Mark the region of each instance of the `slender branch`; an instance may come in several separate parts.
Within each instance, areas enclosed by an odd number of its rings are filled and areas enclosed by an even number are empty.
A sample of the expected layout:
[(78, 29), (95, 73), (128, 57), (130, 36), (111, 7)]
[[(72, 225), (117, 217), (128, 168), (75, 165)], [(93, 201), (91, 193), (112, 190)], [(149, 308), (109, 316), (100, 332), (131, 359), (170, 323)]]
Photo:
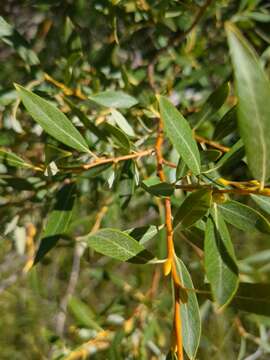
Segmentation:
[(198, 143), (206, 144), (223, 152), (225, 152), (225, 153), (230, 151), (230, 148), (220, 144), (219, 143), (212, 140), (210, 140), (196, 134), (195, 137), (196, 141), (200, 142)]
[(184, 38), (186, 38), (189, 33), (193, 31), (193, 30), (198, 24), (202, 18), (208, 7), (209, 7), (213, 0), (206, 0), (203, 6), (200, 7), (198, 12), (192, 23), (189, 28), (185, 31), (179, 36), (175, 36), (172, 41), (172, 45), (176, 45), (180, 43)]
[[(177, 350), (177, 354), (178, 360), (183, 360), (182, 330), (180, 306), (179, 287), (181, 284), (179, 277), (176, 271), (175, 256), (173, 237), (172, 215), (171, 208), (171, 201), (169, 197), (164, 198), (165, 214), (165, 221), (167, 236), (167, 259), (164, 266), (164, 274), (168, 275), (170, 272), (172, 277), (174, 286), (175, 301), (174, 316), (174, 330), (176, 342)], [(158, 176), (162, 182), (166, 181), (165, 174), (163, 170), (163, 166), (164, 160), (162, 154), (162, 147), (164, 139), (163, 134), (163, 126), (161, 118), (158, 124), (158, 130), (156, 142), (155, 147), (156, 152), (157, 172)]]
[(150, 155), (154, 152), (154, 149), (147, 149), (149, 150), (144, 150), (139, 152), (133, 153), (135, 154), (130, 154), (118, 157), (109, 158), (105, 159), (99, 159), (94, 161), (89, 164), (86, 164), (82, 166), (83, 170), (89, 170), (89, 169), (103, 164), (112, 163), (116, 164), (116, 163), (127, 160), (132, 159), (139, 158)]
[(193, 31), (200, 21), (205, 13), (208, 7), (209, 7), (213, 0), (206, 0), (203, 6), (200, 7), (196, 16), (188, 29), (180, 34), (178, 32), (171, 38), (166, 46), (160, 49), (158, 49), (154, 59), (152, 63), (155, 64), (158, 59), (168, 48), (169, 47), (174, 46), (174, 47), (178, 45)]
[(185, 191), (195, 191), (203, 188), (212, 190), (214, 192), (212, 193), (227, 194), (231, 194), (248, 195), (252, 194), (268, 196), (270, 197), (270, 188), (265, 188), (261, 190), (260, 188), (241, 188), (221, 189), (215, 188), (211, 185), (205, 184), (198, 185), (190, 184), (182, 184), (174, 186), (178, 189), (181, 189)]
[[(80, 264), (86, 245), (86, 244), (77, 240), (74, 251), (72, 267), (69, 280), (68, 286), (65, 294), (60, 303), (60, 310), (56, 317), (56, 332), (61, 336), (63, 336), (65, 325), (66, 319), (66, 315), (68, 303), (70, 299), (73, 295), (78, 281), (80, 270)], [(97, 215), (96, 220), (91, 230), (91, 234), (92, 233), (96, 232), (99, 228), (102, 220), (108, 210), (107, 204), (112, 200), (110, 198), (106, 203), (101, 209)]]

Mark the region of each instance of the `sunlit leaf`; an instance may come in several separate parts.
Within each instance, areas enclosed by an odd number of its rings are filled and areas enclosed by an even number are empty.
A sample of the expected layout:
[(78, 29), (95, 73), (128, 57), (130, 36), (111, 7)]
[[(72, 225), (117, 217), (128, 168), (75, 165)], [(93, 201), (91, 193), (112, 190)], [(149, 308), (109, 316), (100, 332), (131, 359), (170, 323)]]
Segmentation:
[(237, 108), (238, 114), (238, 122), (241, 136), (245, 145), (248, 164), (254, 177), (259, 180), (264, 184), (266, 180), (270, 177), (270, 105), (269, 101), (270, 95), (270, 82), (262, 68), (254, 51), (236, 27), (231, 24), (227, 24), (226, 28), (232, 60), (234, 68), (234, 73), (236, 81), (236, 87), (238, 98), (238, 104)]
[(104, 255), (120, 261), (128, 261), (138, 263), (145, 263), (154, 257), (141, 245), (141, 244), (126, 233), (115, 229), (106, 228), (98, 231), (94, 234), (90, 234), (87, 236), (80, 238), (85, 241), (86, 241), (89, 247), (95, 250), (95, 251)]
[(200, 157), (198, 148), (196, 142), (193, 137), (191, 129), (187, 121), (182, 115), (167, 98), (163, 96), (159, 96), (159, 103), (161, 115), (164, 125), (165, 131), (170, 140), (179, 154), (181, 156), (188, 167), (193, 173), (194, 175), (198, 175), (200, 172)]
[(59, 141), (79, 151), (89, 153), (89, 149), (85, 140), (79, 132), (65, 115), (58, 109), (53, 105), (39, 96), (19, 85), (15, 85), (17, 91), (19, 96), (27, 110), (36, 122), (50, 135)]
[(231, 200), (219, 205), (218, 206), (225, 220), (229, 223), (243, 231), (251, 232), (255, 230), (265, 233), (270, 234), (270, 224), (266, 218), (256, 210), (246, 205), (236, 201)]
[[(187, 291), (188, 299), (186, 303), (181, 303), (180, 311), (181, 311), (182, 330), (183, 340), (183, 345), (184, 349), (190, 360), (195, 360), (197, 351), (199, 346), (201, 334), (201, 323), (199, 307), (196, 295), (196, 293), (192, 291)], [(182, 261), (178, 258), (176, 258), (176, 267), (182, 284), (184, 288), (190, 289), (194, 289), (191, 277), (187, 269)]]
[(270, 197), (266, 196), (260, 195), (251, 194), (252, 199), (256, 202), (258, 206), (268, 214), (270, 214)]
[(93, 95), (89, 96), (89, 99), (100, 105), (107, 107), (118, 108), (129, 108), (137, 104), (137, 100), (133, 97), (121, 91), (115, 91), (109, 90)]

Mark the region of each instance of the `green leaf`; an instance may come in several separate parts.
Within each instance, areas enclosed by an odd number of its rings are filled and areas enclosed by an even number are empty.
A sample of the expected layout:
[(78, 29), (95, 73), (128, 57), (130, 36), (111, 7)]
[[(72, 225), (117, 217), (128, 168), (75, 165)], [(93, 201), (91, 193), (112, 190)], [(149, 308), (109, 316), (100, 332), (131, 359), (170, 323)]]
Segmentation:
[(229, 85), (230, 84), (227, 83), (223, 84), (212, 93), (207, 100), (200, 111), (196, 113), (193, 114), (190, 118), (192, 124), (196, 124), (194, 128), (198, 128), (202, 123), (203, 122), (208, 119), (216, 113), (224, 103), (226, 100), (228, 96), (229, 90)]
[(35, 52), (31, 49), (29, 44), (28, 43), (13, 26), (6, 22), (4, 18), (0, 16), (0, 39), (9, 46), (14, 49), (21, 58), (26, 64), (31, 65), (38, 65), (39, 61), (38, 57)]
[(240, 283), (238, 290), (232, 301), (230, 305), (235, 308), (239, 310), (257, 314), (261, 315), (270, 316), (270, 283)]
[(209, 173), (217, 170), (221, 168), (225, 169), (231, 166), (236, 166), (239, 162), (243, 158), (245, 153), (244, 150), (244, 146), (242, 140), (243, 139), (239, 139), (230, 149), (229, 152), (225, 153), (218, 161), (215, 165), (214, 167), (209, 170), (205, 171), (205, 173)]
[(2, 164), (7, 164), (8, 166), (12, 166), (22, 168), (32, 168), (35, 167), (31, 164), (26, 162), (21, 158), (17, 155), (9, 151), (3, 150), (5, 149), (0, 149), (0, 162), (4, 163)]
[[(240, 282), (237, 290), (229, 306), (242, 311), (270, 317), (270, 283), (250, 283)], [(210, 290), (208, 294), (209, 284), (207, 284), (202, 288), (203, 292), (202, 296), (212, 300)]]
[(116, 144), (117, 145), (125, 149), (129, 152), (130, 150), (130, 143), (129, 139), (125, 133), (120, 129), (119, 128), (108, 123), (105, 123), (104, 126), (105, 131), (110, 135), (111, 135), (113, 139)]
[(159, 227), (152, 225), (148, 226), (145, 226), (126, 230), (124, 231), (128, 234), (142, 245), (144, 245), (150, 241), (155, 235), (157, 235), (160, 230)]
[(238, 115), (238, 123), (241, 136), (245, 145), (248, 165), (254, 177), (259, 180), (264, 184), (266, 180), (270, 177), (270, 104), (269, 100), (270, 96), (270, 82), (260, 64), (257, 56), (254, 51), (236, 27), (228, 23), (226, 28), (235, 76), (237, 93), (239, 102), (237, 107)]
[(76, 186), (72, 183), (63, 186), (57, 194), (56, 199), (56, 203), (53, 210), (49, 215), (46, 227), (43, 233), (41, 242), (35, 257), (34, 264), (38, 263), (57, 243), (61, 236), (63, 234), (67, 231), (71, 219), (75, 198), (75, 192)]
[(148, 179), (141, 182), (141, 185), (143, 189), (153, 195), (158, 196), (171, 196), (173, 193), (175, 188), (174, 188), (173, 184), (172, 184), (165, 182), (160, 182), (159, 178), (155, 177), (152, 177)]
[(257, 211), (250, 207), (246, 205), (236, 201), (228, 201), (218, 205), (218, 207), (224, 217), (225, 221), (229, 223), (237, 228), (246, 232), (251, 232), (255, 230), (265, 233), (270, 234), (270, 224), (266, 218), (261, 214)]
[(210, 150), (200, 151), (200, 156), (202, 165), (210, 164), (208, 163), (210, 162), (215, 162), (222, 154), (222, 152), (218, 150), (212, 150), (212, 149)]
[(159, 102), (161, 117), (164, 123), (165, 132), (169, 138), (173, 145), (188, 167), (193, 173), (194, 175), (198, 175), (200, 172), (200, 156), (196, 141), (193, 137), (192, 131), (187, 121), (168, 99), (162, 96), (158, 97)]
[(208, 211), (211, 205), (212, 193), (209, 189), (202, 189), (192, 193), (188, 196), (187, 196), (183, 202), (177, 210), (174, 216), (173, 225), (174, 227), (179, 226), (182, 228), (186, 228), (191, 226), (204, 216)]
[(212, 215), (207, 220), (204, 244), (205, 262), (206, 276), (210, 283), (211, 290), (214, 298), (220, 308), (227, 306), (229, 304), (237, 290), (238, 284), (238, 269), (236, 263), (233, 246), (231, 242), (230, 235), (223, 219), (217, 210), (216, 204)]
[(217, 140), (221, 140), (222, 139), (233, 132), (237, 127), (237, 107), (235, 106), (229, 110), (216, 125), (214, 133), (213, 138)]
[(101, 331), (102, 329), (95, 320), (95, 315), (87, 305), (79, 299), (75, 297), (72, 297), (68, 302), (68, 309), (70, 313), (74, 316), (79, 324), (80, 325), (87, 328), (94, 329), (97, 331)]
[(94, 234), (90, 234), (81, 238), (82, 240), (86, 240), (89, 247), (95, 250), (95, 251), (104, 255), (123, 262), (128, 261), (136, 263), (145, 263), (154, 257), (142, 246), (142, 245), (129, 235), (116, 229), (107, 228), (99, 231)]
[[(188, 291), (188, 299), (186, 303), (181, 303), (180, 312), (181, 310), (182, 331), (183, 341), (183, 345), (184, 349), (190, 360), (195, 360), (197, 351), (199, 346), (201, 334), (201, 323), (199, 307), (196, 295), (196, 293), (192, 291)], [(194, 289), (191, 277), (187, 269), (184, 264), (179, 258), (175, 258), (176, 262), (176, 268), (180, 278), (183, 287), (190, 289)]]
[(188, 168), (186, 164), (185, 163), (182, 158), (180, 158), (177, 165), (176, 174), (176, 180), (178, 180), (186, 176), (188, 172)]
[(268, 214), (270, 214), (270, 197), (261, 195), (257, 195), (253, 194), (251, 196), (253, 200), (257, 203), (258, 206)]
[(109, 90), (107, 91), (101, 92), (97, 94), (89, 96), (89, 99), (100, 105), (107, 107), (118, 108), (129, 108), (137, 104), (138, 102), (135, 98), (121, 91), (113, 91)]
[(118, 126), (128, 135), (134, 137), (135, 135), (133, 128), (131, 127), (126, 119), (118, 110), (114, 109), (112, 109), (111, 112), (111, 119), (113, 119)]
[(77, 129), (73, 125), (67, 117), (58, 109), (53, 105), (39, 96), (19, 85), (14, 85), (17, 91), (19, 96), (27, 110), (36, 122), (50, 135), (59, 141), (79, 151), (90, 153), (89, 149), (85, 140)]
[(177, 355), (171, 350), (167, 355), (165, 360), (177, 360)]

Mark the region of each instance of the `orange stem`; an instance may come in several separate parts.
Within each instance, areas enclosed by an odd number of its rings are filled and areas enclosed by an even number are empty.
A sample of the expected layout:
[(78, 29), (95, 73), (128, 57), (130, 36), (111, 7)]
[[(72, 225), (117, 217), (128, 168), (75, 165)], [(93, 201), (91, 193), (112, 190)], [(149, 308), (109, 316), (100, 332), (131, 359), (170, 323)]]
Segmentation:
[[(167, 260), (170, 264), (171, 268), (167, 273), (171, 273), (174, 284), (175, 299), (174, 320), (174, 331), (176, 339), (177, 351), (177, 356), (178, 360), (183, 360), (182, 332), (181, 325), (180, 301), (179, 294), (179, 287), (181, 287), (181, 282), (177, 273), (175, 263), (174, 254), (175, 254), (173, 238), (173, 230), (172, 221), (171, 202), (170, 197), (166, 197), (164, 201), (165, 211), (165, 221), (167, 236)], [(160, 118), (158, 125), (158, 130), (155, 148), (157, 164), (157, 174), (161, 181), (166, 181), (166, 177), (163, 168), (164, 160), (162, 154), (162, 147), (164, 139), (163, 136), (163, 124)]]

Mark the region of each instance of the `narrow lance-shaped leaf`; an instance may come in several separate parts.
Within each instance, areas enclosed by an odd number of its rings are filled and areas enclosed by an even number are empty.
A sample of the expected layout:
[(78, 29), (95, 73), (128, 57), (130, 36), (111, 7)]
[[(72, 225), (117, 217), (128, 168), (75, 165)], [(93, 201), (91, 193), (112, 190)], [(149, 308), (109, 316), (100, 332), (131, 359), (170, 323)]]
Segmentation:
[(107, 228), (98, 231), (98, 232), (80, 238), (81, 240), (85, 240), (90, 248), (94, 249), (95, 251), (104, 255), (123, 262), (127, 261), (137, 263), (145, 263), (152, 259), (153, 257), (142, 245), (129, 235), (116, 229)]
[(215, 204), (214, 208), (207, 221), (204, 244), (206, 275), (210, 283), (211, 290), (214, 298), (220, 308), (222, 308), (230, 303), (238, 287), (238, 269), (236, 263), (233, 247), (227, 227), (221, 215), (218, 211)]
[(174, 227), (179, 226), (183, 228), (186, 228), (191, 226), (205, 215), (209, 209), (211, 205), (212, 193), (209, 189), (201, 189), (187, 196), (176, 212), (173, 223)]
[(151, 177), (141, 182), (141, 185), (143, 189), (153, 195), (158, 196), (170, 196), (173, 194), (175, 187), (174, 189), (174, 185), (166, 182), (160, 182), (160, 179), (157, 177)]
[(28, 163), (21, 158), (17, 155), (9, 151), (3, 150), (5, 149), (0, 149), (0, 162), (1, 162), (10, 166), (18, 167), (23, 168), (33, 168), (34, 166), (32, 164)]
[(158, 97), (159, 102), (161, 117), (164, 123), (165, 132), (169, 138), (173, 145), (188, 167), (193, 173), (194, 175), (198, 175), (200, 172), (200, 156), (196, 141), (193, 137), (192, 131), (187, 121), (182, 115), (166, 97), (160, 96)]
[[(197, 299), (195, 291), (187, 291), (188, 297), (187, 302), (181, 304), (180, 308), (181, 314), (183, 345), (184, 349), (190, 360), (195, 360), (198, 347), (200, 342), (201, 332), (201, 324), (200, 313)], [(182, 284), (184, 288), (190, 289), (194, 289), (191, 277), (187, 269), (182, 261), (178, 258), (176, 258), (176, 268)]]
[(225, 220), (232, 225), (239, 229), (247, 232), (251, 232), (255, 230), (265, 233), (270, 234), (270, 224), (264, 216), (254, 209), (244, 204), (240, 203), (236, 201), (228, 201), (218, 205), (218, 209), (219, 208)]
[(256, 195), (252, 194), (251, 196), (253, 200), (257, 203), (258, 206), (268, 214), (270, 214), (270, 197), (265, 196), (261, 195)]
[(89, 99), (100, 105), (107, 107), (118, 108), (129, 108), (137, 104), (137, 100), (133, 97), (121, 91), (115, 91), (109, 90), (107, 91), (106, 91), (89, 96)]
[(205, 171), (204, 173), (210, 173), (215, 171), (221, 168), (225, 169), (232, 166), (237, 166), (237, 164), (241, 161), (245, 154), (244, 147), (242, 139), (239, 139), (230, 149), (230, 150), (221, 157), (217, 162), (214, 167), (210, 169)]
[(236, 130), (237, 126), (237, 106), (235, 106), (229, 110), (222, 118), (217, 124), (214, 133), (213, 138), (217, 140), (221, 140), (222, 139)]
[(53, 210), (49, 215), (46, 227), (42, 236), (42, 239), (35, 258), (34, 262), (35, 264), (41, 260), (56, 244), (62, 235), (67, 231), (71, 219), (75, 198), (75, 184), (68, 184), (63, 186), (57, 194), (57, 198), (56, 203)]
[(264, 183), (270, 176), (270, 83), (258, 60), (257, 55), (239, 31), (231, 24), (227, 24), (226, 28), (233, 65), (236, 83), (236, 88), (239, 102), (237, 107), (238, 115), (238, 122), (241, 136), (245, 145), (248, 165), (254, 177)]
[(228, 83), (224, 83), (226, 84), (223, 84), (219, 87), (211, 94), (202, 107), (200, 111), (195, 113), (190, 117), (191, 123), (195, 125), (194, 129), (198, 128), (204, 121), (208, 119), (212, 116), (219, 110), (226, 100), (228, 96), (229, 91), (229, 87)]
[(73, 315), (79, 324), (82, 325), (87, 328), (94, 329), (97, 331), (101, 331), (103, 329), (99, 325), (96, 320), (96, 316), (95, 315), (87, 305), (79, 299), (75, 297), (73, 297), (69, 299), (68, 304), (68, 308), (69, 312)]
[(118, 110), (114, 109), (111, 110), (111, 115), (110, 119), (112, 119), (127, 135), (131, 136), (135, 136), (134, 130), (133, 129), (130, 125), (126, 119)]
[(17, 91), (19, 96), (27, 110), (36, 122), (50, 135), (59, 141), (79, 151), (90, 153), (89, 149), (85, 140), (80, 133), (63, 113), (53, 105), (39, 96), (19, 85), (15, 85)]

